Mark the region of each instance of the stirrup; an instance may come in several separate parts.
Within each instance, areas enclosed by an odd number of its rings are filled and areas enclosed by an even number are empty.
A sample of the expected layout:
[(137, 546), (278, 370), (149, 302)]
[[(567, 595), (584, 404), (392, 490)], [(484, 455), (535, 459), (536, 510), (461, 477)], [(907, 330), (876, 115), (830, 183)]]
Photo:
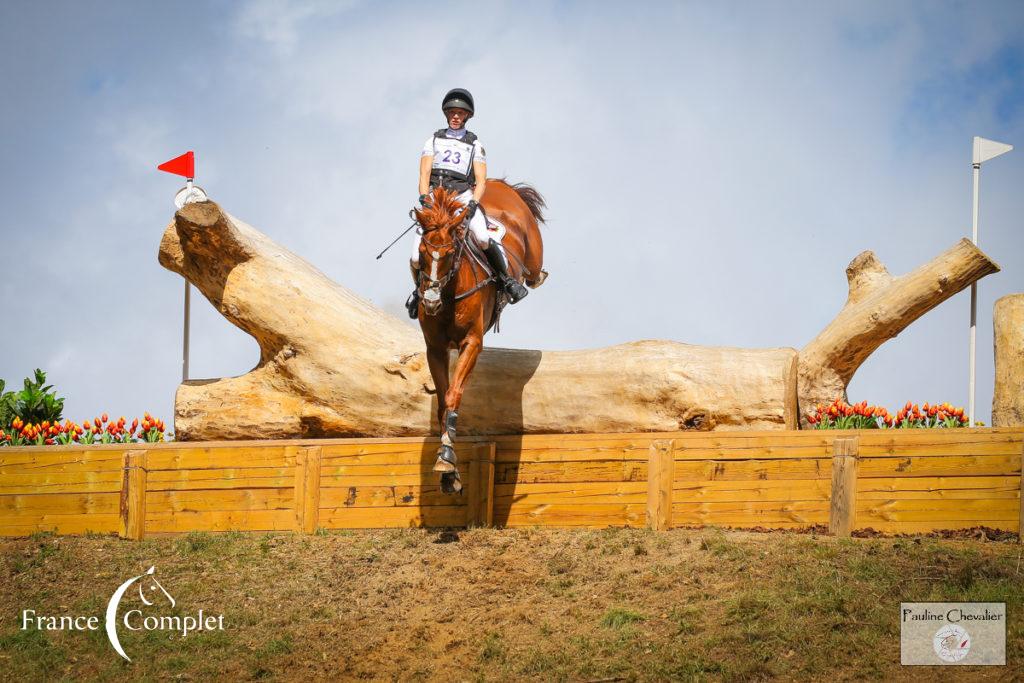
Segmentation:
[(419, 300), (420, 300), (419, 291), (417, 287), (412, 293), (405, 304), (410, 318), (415, 320), (418, 316)]
[(504, 281), (504, 289), (509, 298), (509, 303), (514, 304), (526, 297), (529, 293), (529, 290), (516, 280), (510, 277)]

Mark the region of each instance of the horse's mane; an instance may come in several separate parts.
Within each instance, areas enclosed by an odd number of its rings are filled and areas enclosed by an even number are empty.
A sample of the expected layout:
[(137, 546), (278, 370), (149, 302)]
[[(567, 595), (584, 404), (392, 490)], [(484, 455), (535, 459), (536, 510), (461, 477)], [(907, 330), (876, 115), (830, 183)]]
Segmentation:
[(436, 187), (429, 200), (429, 205), (415, 211), (418, 222), (426, 228), (439, 228), (451, 222), (457, 211), (465, 206), (457, 198), (459, 194), (442, 187)]

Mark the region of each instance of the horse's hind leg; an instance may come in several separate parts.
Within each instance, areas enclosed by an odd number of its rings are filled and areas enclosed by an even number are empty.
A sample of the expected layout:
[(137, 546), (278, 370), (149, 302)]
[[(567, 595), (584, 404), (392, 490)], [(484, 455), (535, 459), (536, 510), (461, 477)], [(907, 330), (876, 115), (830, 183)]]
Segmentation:
[(530, 274), (526, 279), (526, 284), (532, 289), (539, 287), (547, 277), (548, 273), (543, 270), (543, 242), (538, 222), (530, 221), (526, 227), (524, 244), (525, 248), (524, 264)]

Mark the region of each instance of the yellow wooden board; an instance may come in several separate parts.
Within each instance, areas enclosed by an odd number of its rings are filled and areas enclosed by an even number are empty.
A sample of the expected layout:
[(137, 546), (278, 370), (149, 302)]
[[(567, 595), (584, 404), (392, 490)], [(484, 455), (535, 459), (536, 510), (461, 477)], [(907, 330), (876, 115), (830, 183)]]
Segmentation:
[(861, 448), (876, 449), (899, 445), (917, 444), (944, 445), (997, 443), (1014, 442), (1019, 444), (1024, 442), (1024, 428), (1014, 428), (1010, 429), (908, 429), (886, 430), (863, 430), (849, 433), (860, 437)]
[(585, 448), (553, 448), (521, 450), (496, 450), (496, 462), (510, 463), (523, 462), (548, 462), (552, 463), (561, 462), (586, 461), (620, 461), (624, 460), (647, 461), (650, 446), (632, 449), (596, 447)]
[(295, 463), (295, 448), (263, 446), (265, 447), (211, 448), (192, 447), (149, 451), (147, 455), (147, 469), (151, 471), (156, 470), (177, 470), (211, 468), (264, 467), (278, 468), (283, 467), (293, 467)]
[(496, 484), (494, 488), (495, 505), (508, 505), (521, 502), (531, 504), (622, 503), (647, 504), (647, 482), (580, 482), (570, 483)]
[[(352, 465), (433, 465), (437, 458), (438, 443), (433, 443), (411, 448), (407, 445), (387, 447), (387, 443), (370, 446), (336, 447), (323, 447), (321, 454), (321, 462), (324, 467)], [(460, 442), (455, 445), (456, 456), (461, 461), (468, 461), (471, 457), (473, 444), (469, 442)]]
[(1021, 454), (1012, 455), (946, 456), (936, 457), (909, 456), (901, 458), (879, 457), (867, 457), (859, 459), (858, 468), (858, 478), (887, 477), (932, 477), (955, 476), (1005, 476), (1020, 475), (1021, 467)]
[(967, 476), (959, 477), (950, 477), (904, 477), (859, 479), (857, 483), (857, 498), (861, 500), (914, 499), (921, 498), (954, 499), (966, 498), (971, 499), (1020, 498), (1020, 478), (1016, 476)]
[[(442, 493), (439, 484), (421, 486), (353, 486), (345, 488), (320, 488), (320, 508), (418, 506), (441, 506), (466, 505), (464, 498)], [(468, 479), (463, 478), (463, 487), (468, 487), (469, 483)]]
[(0, 515), (10, 518), (16, 515), (43, 513), (58, 515), (67, 515), (101, 513), (119, 513), (120, 493), (73, 493), (71, 494), (58, 494), (6, 495), (0, 496)]
[[(321, 488), (347, 488), (351, 486), (429, 486), (439, 483), (439, 474), (435, 472), (425, 472), (416, 474), (394, 475), (358, 475), (327, 477), (321, 479)], [(468, 466), (460, 465), (458, 469), (463, 480), (468, 478)]]
[(815, 458), (832, 457), (831, 445), (827, 446), (809, 443), (805, 445), (779, 446), (767, 446), (735, 448), (722, 447), (718, 448), (681, 448), (677, 447), (674, 451), (674, 458), (678, 461), (709, 460), (767, 460), (805, 458)]
[(643, 502), (634, 504), (538, 504), (514, 503), (510, 505), (495, 500), (494, 517), (495, 524), (506, 526), (590, 526), (595, 527), (628, 525), (637, 527), (646, 525), (646, 498)]
[[(415, 475), (427, 480), (439, 476), (433, 469), (435, 460), (433, 459), (428, 463), (407, 464), (347, 465), (327, 465), (321, 466), (321, 479), (353, 477), (360, 479), (379, 476), (390, 477), (411, 476)], [(462, 472), (467, 472), (470, 460), (466, 457), (458, 461), (457, 468)]]
[(1006, 520), (1019, 519), (1019, 502), (1014, 499), (994, 499), (976, 500), (964, 499), (952, 500), (918, 499), (905, 500), (894, 499), (885, 501), (881, 500), (856, 501), (856, 524), (860, 525), (874, 519), (893, 522), (902, 521), (977, 520), (983, 519), (996, 520)]
[(718, 480), (701, 482), (683, 481), (675, 481), (673, 487), (673, 502), (723, 501), (775, 501), (808, 500), (829, 501), (831, 493), (831, 481), (826, 479), (800, 480)]
[(697, 482), (717, 480), (724, 481), (765, 480), (831, 480), (832, 457), (826, 458), (798, 458), (790, 460), (682, 461), (675, 461), (674, 480), (678, 482)]
[(518, 463), (495, 463), (495, 484), (522, 483), (618, 481), (646, 481), (648, 465), (646, 461), (589, 461), (591, 462), (537, 463), (528, 462)]
[(90, 451), (81, 449), (50, 452), (46, 449), (56, 447), (38, 447), (31, 451), (5, 447), (0, 449), (0, 477), (8, 475), (47, 473), (102, 472), (118, 471), (123, 468), (124, 450), (134, 449)]
[(1019, 520), (947, 520), (925, 521), (903, 521), (891, 522), (873, 519), (866, 522), (858, 520), (854, 528), (858, 530), (872, 529), (879, 532), (890, 534), (922, 534), (935, 531), (965, 529), (982, 526), (1003, 531), (1018, 532), (1019, 528)]
[(257, 510), (205, 511), (169, 511), (155, 512), (147, 509), (145, 529), (147, 534), (200, 531), (260, 531), (291, 530), (295, 529), (295, 516), (293, 510)]
[(47, 471), (22, 474), (10, 474), (0, 475), (0, 494), (75, 493), (121, 492), (122, 471), (118, 469), (109, 471), (59, 472)]
[(182, 470), (160, 470), (147, 472), (147, 487), (148, 491), (175, 490), (230, 489), (289, 487), (294, 485), (295, 467), (241, 468)]
[(827, 524), (829, 511), (828, 501), (740, 501), (712, 502), (693, 502), (673, 503), (673, 524), (723, 524), (740, 525), (749, 527), (764, 526), (777, 522), (783, 522), (809, 525), (814, 524)]
[(178, 511), (243, 510), (294, 510), (294, 486), (287, 488), (279, 488), (232, 490), (164, 491), (151, 491), (146, 493), (146, 505), (147, 515), (151, 512)]
[(1019, 455), (1021, 448), (1021, 443), (1008, 441), (996, 442), (983, 442), (915, 443), (900, 443), (893, 445), (881, 445), (873, 447), (860, 447), (859, 456), (865, 458), (919, 456), (930, 456), (934, 457), (947, 456), (996, 455)]
[(48, 531), (60, 534), (110, 533), (118, 531), (120, 524), (119, 514), (113, 513), (95, 513), (83, 515), (57, 515), (39, 514), (33, 515), (23, 514), (11, 518), (0, 512), (0, 536), (23, 536), (42, 531)]
[(760, 529), (783, 530), (796, 530), (807, 529), (814, 526), (820, 526), (826, 524), (821, 522), (807, 523), (787, 521), (783, 521), (775, 519), (770, 522), (766, 522), (758, 524), (732, 523), (712, 523), (704, 524), (698, 523), (680, 522), (673, 519), (673, 528), (697, 530), (711, 528), (724, 528), (740, 530), (753, 530)]
[(467, 506), (461, 506), (427, 506), (423, 507), (411, 506), (384, 508), (320, 508), (319, 513), (319, 527), (328, 529), (365, 528), (422, 527), (465, 526), (467, 515)]

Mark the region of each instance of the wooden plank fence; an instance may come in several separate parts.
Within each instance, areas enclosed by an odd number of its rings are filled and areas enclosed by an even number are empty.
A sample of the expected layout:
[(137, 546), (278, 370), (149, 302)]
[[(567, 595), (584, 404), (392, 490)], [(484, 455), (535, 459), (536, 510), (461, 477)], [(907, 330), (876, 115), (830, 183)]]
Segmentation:
[(1019, 532), (1024, 511), (1021, 495), (1024, 428), (994, 429), (728, 432), (494, 436), (461, 439), (456, 449), (465, 490), (461, 497), (442, 494), (432, 468), (438, 441), (419, 438), (141, 444), (0, 448), (0, 535), (17, 536), (45, 530), (63, 534), (114, 533), (134, 540), (152, 534), (225, 530), (314, 532), (319, 529), (464, 526), (649, 527), (657, 530), (696, 525), (788, 529), (822, 525), (838, 536), (869, 528), (885, 533), (914, 533), (981, 526)]

